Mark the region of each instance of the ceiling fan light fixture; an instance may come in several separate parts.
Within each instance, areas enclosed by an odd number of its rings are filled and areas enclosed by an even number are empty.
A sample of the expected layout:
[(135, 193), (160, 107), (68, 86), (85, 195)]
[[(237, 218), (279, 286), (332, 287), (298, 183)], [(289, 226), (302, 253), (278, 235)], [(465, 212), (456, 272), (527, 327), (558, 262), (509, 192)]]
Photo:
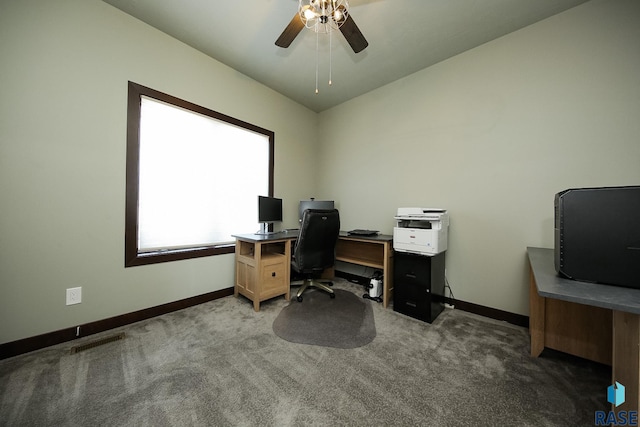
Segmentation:
[(344, 23), (348, 15), (349, 4), (347, 0), (299, 0), (299, 6), (298, 13), (305, 27), (311, 29), (317, 33), (328, 33), (341, 27)]

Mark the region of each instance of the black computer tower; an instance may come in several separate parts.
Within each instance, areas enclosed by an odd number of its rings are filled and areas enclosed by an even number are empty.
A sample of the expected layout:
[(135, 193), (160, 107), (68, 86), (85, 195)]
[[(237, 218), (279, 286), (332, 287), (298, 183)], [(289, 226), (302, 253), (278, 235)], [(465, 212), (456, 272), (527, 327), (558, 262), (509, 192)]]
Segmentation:
[(555, 195), (555, 214), (554, 223), (555, 241), (554, 250), (556, 271), (567, 278), (582, 281), (636, 288), (640, 288), (640, 186), (583, 188), (565, 190)]
[(420, 255), (394, 251), (394, 281), (393, 304), (394, 311), (401, 313), (426, 322), (432, 323), (444, 308), (445, 274), (445, 251), (433, 256)]

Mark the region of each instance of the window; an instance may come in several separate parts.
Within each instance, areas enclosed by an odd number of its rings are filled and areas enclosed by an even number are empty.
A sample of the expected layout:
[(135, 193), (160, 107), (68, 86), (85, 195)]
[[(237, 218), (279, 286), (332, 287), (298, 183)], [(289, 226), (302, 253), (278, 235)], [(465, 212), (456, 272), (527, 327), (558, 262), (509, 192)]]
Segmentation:
[(128, 107), (125, 247), (125, 267), (234, 252), (234, 240), (232, 234), (253, 232), (258, 229), (257, 195), (273, 195), (274, 133), (258, 127), (129, 81)]

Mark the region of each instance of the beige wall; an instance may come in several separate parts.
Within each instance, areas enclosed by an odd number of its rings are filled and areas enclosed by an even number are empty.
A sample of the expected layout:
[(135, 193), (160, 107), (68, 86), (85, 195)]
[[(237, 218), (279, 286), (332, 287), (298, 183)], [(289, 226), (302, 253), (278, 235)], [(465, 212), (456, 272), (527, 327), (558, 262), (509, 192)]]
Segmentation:
[(595, 186), (640, 185), (640, 3), (635, 0), (596, 0), (464, 53), (320, 114), (321, 155), (320, 192), (339, 201), (343, 228), (374, 228), (391, 234), (397, 206), (440, 207), (450, 210), (451, 221), (446, 273), (456, 298), (528, 316), (526, 246), (553, 247), (553, 200), (555, 193), (567, 188)]
[[(297, 200), (307, 197), (313, 186), (317, 143), (307, 129), (317, 127), (317, 114), (181, 43), (98, 0), (25, 0), (0, 3), (0, 338), (0, 344), (233, 286), (233, 255), (228, 255), (124, 269), (124, 237), (126, 101), (128, 79), (276, 132), (276, 195), (285, 198), (285, 215), (294, 227), (297, 222)], [(82, 304), (65, 306), (65, 288), (83, 286)]]

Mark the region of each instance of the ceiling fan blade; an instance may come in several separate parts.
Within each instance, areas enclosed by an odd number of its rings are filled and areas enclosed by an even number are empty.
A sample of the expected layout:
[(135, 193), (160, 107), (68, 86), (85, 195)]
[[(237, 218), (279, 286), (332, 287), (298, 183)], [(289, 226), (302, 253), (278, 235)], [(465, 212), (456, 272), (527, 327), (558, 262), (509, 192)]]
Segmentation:
[(297, 12), (290, 22), (276, 41), (275, 44), (280, 47), (285, 48), (289, 47), (292, 42), (304, 27), (304, 24), (301, 19)]
[(368, 43), (350, 15), (348, 15), (344, 23), (340, 26), (340, 30), (345, 38), (348, 42), (356, 54), (363, 50), (368, 46)]

